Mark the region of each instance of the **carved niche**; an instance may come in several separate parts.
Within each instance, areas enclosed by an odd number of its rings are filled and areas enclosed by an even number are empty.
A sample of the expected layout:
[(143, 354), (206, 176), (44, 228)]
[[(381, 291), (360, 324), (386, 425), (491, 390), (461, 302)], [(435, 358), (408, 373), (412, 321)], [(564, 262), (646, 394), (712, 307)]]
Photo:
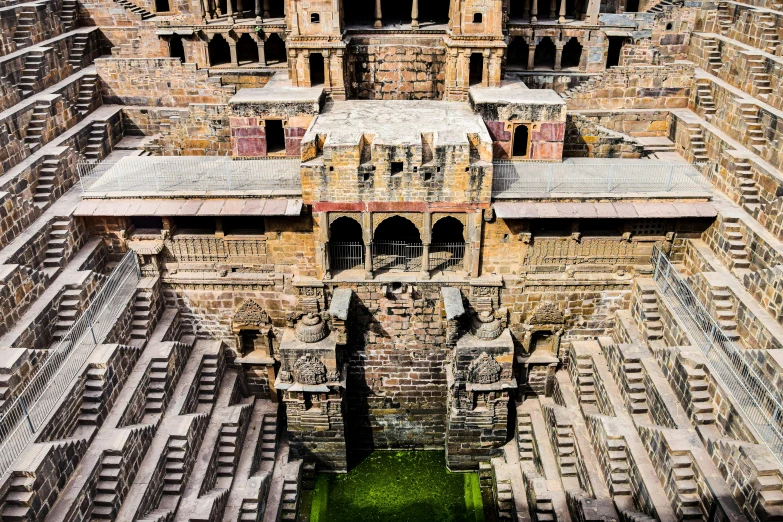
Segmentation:
[(271, 324), (270, 318), (265, 310), (254, 300), (248, 298), (240, 307), (234, 315), (233, 320), (233, 326), (235, 330), (250, 327), (262, 327)]
[(549, 301), (541, 302), (531, 315), (529, 322), (530, 325), (559, 324), (564, 323), (564, 316), (558, 307), (556, 303)]
[(493, 384), (499, 381), (501, 377), (502, 368), (495, 358), (489, 356), (486, 352), (482, 352), (478, 357), (471, 362), (467, 370), (467, 378), (469, 382), (477, 384)]
[(271, 321), (266, 311), (255, 300), (247, 299), (239, 308), (232, 318), (232, 330), (235, 335), (235, 341), (238, 352), (242, 356), (255, 352), (266, 357), (273, 357), (273, 352), (271, 335), (272, 331)]
[(326, 366), (316, 357), (309, 353), (300, 357), (294, 364), (293, 376), (296, 382), (307, 385), (319, 385), (327, 382), (327, 373)]

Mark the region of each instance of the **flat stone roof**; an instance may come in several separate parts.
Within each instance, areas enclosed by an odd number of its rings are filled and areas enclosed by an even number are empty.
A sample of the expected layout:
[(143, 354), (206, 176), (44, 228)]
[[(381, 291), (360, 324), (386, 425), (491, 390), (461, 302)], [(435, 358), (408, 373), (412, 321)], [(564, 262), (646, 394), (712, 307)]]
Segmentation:
[(498, 87), (485, 87), (475, 86), (470, 88), (469, 94), (474, 103), (481, 104), (495, 103), (518, 104), (523, 105), (527, 104), (548, 105), (565, 105), (564, 99), (553, 90), (549, 89), (529, 89), (523, 82), (504, 82)]
[(286, 103), (318, 103), (324, 93), (323, 87), (296, 87), (291, 85), (291, 82), (285, 75), (277, 73), (273, 76), (264, 87), (258, 88), (245, 88), (241, 89), (229, 100), (229, 104)]
[(468, 134), (477, 134), (482, 142), (490, 142), (491, 139), (481, 117), (475, 114), (467, 103), (461, 102), (431, 101), (352, 100), (332, 102), (316, 119), (302, 141), (309, 141), (319, 134), (327, 135), (325, 146), (357, 145), (363, 134), (374, 136), (373, 144), (403, 145), (421, 143), (421, 133), (434, 133), (434, 143), (439, 145), (450, 144), (466, 144)]

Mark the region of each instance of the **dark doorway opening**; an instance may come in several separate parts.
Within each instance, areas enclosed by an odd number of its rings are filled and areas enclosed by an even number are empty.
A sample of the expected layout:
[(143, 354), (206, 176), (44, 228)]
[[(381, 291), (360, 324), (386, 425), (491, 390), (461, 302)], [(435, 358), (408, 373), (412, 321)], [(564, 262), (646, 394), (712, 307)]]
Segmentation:
[(374, 234), (374, 241), (403, 241), (409, 243), (421, 243), (419, 229), (409, 220), (400, 216), (393, 216), (383, 221), (377, 228)]
[(263, 16), (266, 18), (280, 18), (284, 17), (284, 0), (269, 0), (269, 12), (264, 12)]
[(241, 36), (237, 44), (237, 56), (239, 64), (255, 63), (259, 62), (258, 47), (256, 43), (248, 33), (241, 34)]
[(432, 25), (437, 24), (447, 24), (449, 20), (449, 10), (450, 4), (449, 0), (419, 0), (419, 16), (418, 20), (420, 24)]
[(324, 60), (322, 53), (312, 53), (309, 55), (310, 77), (310, 82), (312, 86), (323, 85), (325, 81)]
[(551, 0), (530, 0), (537, 2), (537, 10), (538, 8), (537, 17), (539, 20), (546, 19), (550, 19), (554, 18), (551, 7)]
[(267, 154), (271, 154), (285, 152), (285, 137), (283, 124), (283, 120), (265, 120), (265, 131), (267, 146)]
[(176, 34), (171, 37), (169, 44), (170, 57), (175, 58), (179, 58), (183, 63), (185, 60), (185, 52), (181, 36)]
[(513, 139), (512, 156), (518, 158), (523, 158), (528, 156), (529, 140), (529, 130), (527, 125), (517, 125), (514, 129)]
[(623, 46), (624, 44), (624, 37), (613, 37), (609, 36), (608, 39), (608, 46), (607, 61), (606, 68), (617, 66), (619, 65)]
[(534, 58), (534, 68), (544, 70), (553, 70), (555, 61), (556, 49), (552, 40), (548, 37), (544, 37), (536, 47)]
[(364, 265), (364, 249), (362, 231), (361, 225), (356, 220), (349, 217), (340, 217), (333, 222), (330, 227), (330, 267), (334, 270), (340, 270), (361, 269)]
[(283, 63), (287, 63), (286, 47), (280, 36), (276, 33), (271, 33), (264, 43), (265, 57), (268, 65)]
[(170, 11), (170, 7), (169, 2), (168, 0), (155, 0), (155, 8), (157, 13), (166, 12)]
[(523, 18), (524, 12), (524, 4), (525, 0), (510, 0), (509, 13), (509, 18)]
[(472, 53), (470, 57), (469, 68), (469, 85), (478, 85), (482, 83), (483, 77), (483, 54), (479, 53)]
[[(384, 26), (397, 24), (400, 25), (410, 25), (412, 18), (411, 19), (412, 9), (412, 0), (382, 0), (382, 20)], [(420, 1), (420, 9), (422, 3)]]
[(626, 3), (625, 8), (625, 12), (634, 13), (638, 12), (639, 10), (639, 0), (627, 0)]
[(582, 52), (582, 46), (577, 38), (572, 37), (564, 46), (562, 55), (561, 66), (563, 69), (568, 68), (578, 68), (580, 64)]
[(529, 46), (523, 37), (516, 37), (511, 42), (507, 51), (507, 64), (510, 66), (516, 66), (526, 68), (529, 52)]
[(216, 34), (208, 45), (209, 57), (211, 66), (215, 66), (230, 63), (231, 61), (230, 48), (228, 43), (221, 34)]
[(375, 12), (374, 7), (375, 3), (362, 0), (343, 0), (343, 7), (344, 19), (346, 24), (371, 25), (374, 23)]
[(433, 226), (432, 231), (432, 242), (429, 254), (429, 269), (434, 270), (462, 269), (465, 250), (464, 226), (459, 220), (452, 216), (448, 216), (438, 220)]

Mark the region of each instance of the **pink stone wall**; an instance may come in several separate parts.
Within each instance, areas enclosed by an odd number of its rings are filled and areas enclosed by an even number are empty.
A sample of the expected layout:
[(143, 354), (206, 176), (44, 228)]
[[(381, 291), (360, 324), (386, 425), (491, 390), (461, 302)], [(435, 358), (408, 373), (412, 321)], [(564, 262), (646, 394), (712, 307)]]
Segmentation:
[[(536, 128), (531, 131), (530, 138), (529, 159), (537, 160), (562, 161), (565, 126), (565, 122), (545, 122), (531, 125)], [(493, 159), (510, 159), (512, 150), (512, 135), (510, 131), (511, 123), (502, 121), (486, 121), (486, 125), (493, 142)]]
[[(267, 146), (265, 130), (265, 119), (258, 117), (229, 117), (233, 157), (265, 157), (267, 153)], [(284, 128), (286, 157), (299, 157), (301, 153), (301, 142), (307, 128), (290, 124), (296, 124), (296, 117), (284, 122)]]

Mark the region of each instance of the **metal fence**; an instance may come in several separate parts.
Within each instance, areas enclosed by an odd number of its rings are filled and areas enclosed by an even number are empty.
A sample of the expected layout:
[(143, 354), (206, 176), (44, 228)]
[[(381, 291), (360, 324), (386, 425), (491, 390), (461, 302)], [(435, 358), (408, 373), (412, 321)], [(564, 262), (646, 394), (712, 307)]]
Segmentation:
[(465, 253), (465, 242), (460, 243), (432, 243), (430, 247), (429, 256), (429, 267), (433, 270), (454, 270), (463, 268), (463, 261)]
[(136, 255), (130, 251), (115, 268), (86, 309), (54, 349), (50, 350), (48, 357), (22, 390), (9, 399), (0, 419), (0, 474), (4, 473), (30, 442), (41, 425), (61, 399), (69, 386), (95, 348), (102, 343), (116, 323), (118, 315), (130, 299), (140, 279), (140, 272)]
[(650, 160), (642, 160), (611, 163), (574, 162), (558, 163), (546, 163), (511, 161), (494, 161), (493, 176), (493, 196), (509, 196), (522, 193), (623, 193), (650, 192), (682, 192), (705, 191), (709, 188), (698, 170), (699, 165), (658, 163)]
[(364, 267), (364, 245), (360, 242), (329, 242), (330, 256), (330, 267), (335, 270), (345, 270), (360, 269)]
[(300, 160), (296, 158), (282, 158), (247, 160), (233, 160), (227, 157), (197, 157), (133, 156), (114, 161), (83, 161), (77, 165), (84, 192), (178, 192), (209, 191), (283, 190), (301, 191)]
[(724, 333), (713, 317), (705, 308), (668, 258), (656, 246), (651, 259), (654, 269), (653, 277), (668, 308), (676, 315), (687, 334), (705, 356), (712, 376), (716, 378), (733, 398), (762, 441), (766, 444), (779, 461), (783, 462), (783, 409), (779, 393), (747, 362), (742, 349), (736, 346)]
[[(394, 269), (408, 271), (417, 271), (422, 269), (423, 244), (403, 241), (376, 241), (372, 243), (373, 270), (386, 269)], [(465, 243), (431, 243), (429, 251), (429, 270), (456, 270), (462, 268), (465, 251)], [(360, 269), (364, 267), (364, 245), (360, 242), (335, 242), (329, 244), (330, 252), (330, 267), (334, 270), (341, 270)]]
[(373, 270), (386, 269), (395, 269), (407, 271), (417, 271), (421, 269), (421, 259), (423, 252), (423, 243), (410, 243), (403, 241), (376, 241), (372, 243), (373, 255)]

